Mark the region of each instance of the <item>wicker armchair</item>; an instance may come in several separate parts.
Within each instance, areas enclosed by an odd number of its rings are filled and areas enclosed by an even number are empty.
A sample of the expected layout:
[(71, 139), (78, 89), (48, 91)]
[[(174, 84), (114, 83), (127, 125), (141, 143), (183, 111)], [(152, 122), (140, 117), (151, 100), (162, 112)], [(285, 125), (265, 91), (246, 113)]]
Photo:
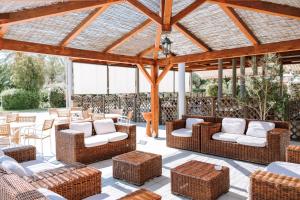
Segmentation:
[(91, 163), (112, 158), (114, 156), (135, 150), (136, 148), (136, 125), (119, 125), (115, 124), (116, 132), (123, 132), (128, 134), (128, 138), (120, 141), (114, 142), (110, 142), (106, 144), (93, 147), (85, 147), (84, 140), (84, 133), (78, 131), (70, 130), (65, 130), (69, 128), (69, 124), (60, 124), (55, 126), (56, 142), (56, 159), (68, 163), (72, 163), (76, 162), (85, 163)]
[[(221, 118), (216, 118), (217, 123), (205, 124), (201, 126), (201, 152), (203, 153), (216, 155), (230, 158), (238, 160), (242, 160), (262, 164), (268, 164), (274, 161), (285, 161), (286, 155), (286, 148), (288, 147), (290, 139), (289, 125), (285, 122), (274, 122), (276, 127), (267, 134), (267, 146), (263, 147), (256, 147), (239, 144), (237, 143), (221, 141), (212, 139), (213, 134), (221, 131)], [(246, 120), (248, 125), (250, 120)]]
[[(214, 118), (212, 117), (204, 116), (206, 117), (192, 116), (188, 115), (184, 115), (182, 119), (181, 120), (177, 120), (166, 122), (166, 138), (167, 146), (169, 147), (187, 150), (199, 152), (201, 152), (201, 124), (209, 123), (210, 122), (214, 122)], [(185, 128), (186, 126), (186, 119), (189, 118), (199, 118), (204, 119), (205, 123), (197, 124), (193, 125), (192, 132), (192, 137), (177, 137), (172, 135), (173, 131), (178, 129)]]
[[(0, 199), (4, 199), (41, 200), (47, 199), (41, 193), (36, 190), (39, 188), (46, 188), (70, 200), (79, 200), (96, 194), (101, 193), (101, 173), (99, 170), (80, 164), (75, 164), (73, 165), (69, 165), (51, 170), (48, 170), (44, 172), (40, 172), (31, 177), (27, 177), (21, 178), (15, 174), (6, 172), (0, 168)], [(24, 146), (20, 147), (10, 148), (3, 150), (5, 154), (15, 159), (19, 162), (23, 162), (37, 159), (36, 158), (36, 149), (32, 146)]]

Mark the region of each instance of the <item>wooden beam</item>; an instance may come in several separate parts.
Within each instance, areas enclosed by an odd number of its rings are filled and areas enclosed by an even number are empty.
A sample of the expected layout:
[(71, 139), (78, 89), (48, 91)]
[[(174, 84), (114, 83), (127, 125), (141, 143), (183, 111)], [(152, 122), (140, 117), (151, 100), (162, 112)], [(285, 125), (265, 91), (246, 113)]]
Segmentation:
[(90, 9), (97, 8), (105, 6), (122, 2), (122, 0), (93, 0), (87, 1), (80, 0), (76, 1), (71, 1), (61, 2), (54, 4), (35, 8), (27, 9), (19, 11), (8, 13), (9, 17), (7, 20), (1, 21), (0, 20), (0, 24), (9, 24), (9, 25), (18, 23), (25, 22), (37, 19), (45, 18), (45, 17), (61, 15), (71, 12), (80, 11)]
[(4, 25), (0, 27), (0, 38), (4, 38), (3, 37), (7, 31), (8, 27), (5, 25)]
[(159, 85), (159, 84), (163, 79), (166, 75), (171, 69), (173, 66), (173, 64), (169, 64), (167, 67), (166, 66), (162, 72), (161, 72), (156, 81), (156, 84)]
[(155, 48), (155, 45), (153, 45), (148, 48), (142, 51), (137, 54), (138, 57), (143, 57), (151, 53), (151, 51), (152, 53)]
[(65, 56), (72, 57), (89, 59), (93, 59), (103, 61), (107, 61), (121, 63), (137, 64), (138, 63), (148, 64), (150, 65), (155, 63), (154, 60), (146, 58), (141, 58), (134, 56), (129, 56), (121, 55), (106, 53), (102, 53), (94, 51), (75, 49), (74, 48), (60, 47), (49, 45), (33, 43), (6, 39), (0, 39), (0, 48), (8, 50), (28, 52), (45, 54)]
[(235, 11), (234, 9), (226, 6), (222, 4), (219, 4), (219, 5), (221, 8), (233, 22), (240, 30), (250, 42), (254, 45), (256, 45), (260, 43), (256, 36), (253, 33), (239, 16)]
[(153, 21), (159, 25), (161, 26), (162, 24), (162, 18), (158, 15), (148, 8), (143, 4), (136, 0), (128, 0), (126, 1), (135, 7), (135, 8), (147, 16)]
[(123, 44), (135, 35), (143, 30), (149, 26), (152, 22), (152, 20), (148, 19), (141, 24), (119, 39), (112, 44), (107, 47), (104, 51), (105, 52), (110, 52), (114, 49), (122, 45)]
[(162, 31), (161, 27), (158, 26), (156, 31), (156, 35), (154, 49), (153, 56), (154, 60), (157, 60), (158, 58), (158, 54), (160, 50), (160, 44)]
[(178, 22), (190, 13), (192, 12), (204, 3), (207, 0), (197, 0), (182, 10), (173, 17), (172, 18), (171, 23), (174, 24)]
[(152, 131), (153, 131), (152, 135), (157, 138), (159, 133), (159, 118), (160, 114), (159, 103), (159, 85), (157, 84), (155, 84), (157, 82), (158, 74), (159, 69), (157, 64), (156, 64), (151, 67), (151, 76), (154, 84), (152, 84), (151, 87), (151, 104), (152, 122)]
[(91, 12), (78, 26), (63, 39), (59, 46), (63, 46), (64, 47), (66, 46), (73, 40), (86, 28), (100, 15), (109, 7), (107, 5), (100, 8), (98, 8)]
[(244, 56), (260, 55), (268, 53), (276, 53), (300, 50), (300, 39), (295, 39), (297, 40), (283, 41), (274, 43), (262, 44), (254, 46), (244, 47), (214, 51), (194, 54), (172, 57), (168, 59), (162, 59), (158, 61), (159, 66), (166, 65), (167, 65), (171, 63), (175, 64), (182, 63), (196, 62), (200, 61), (213, 60), (221, 58), (234, 58)]
[(162, 13), (163, 19), (163, 25), (162, 27), (163, 31), (171, 31), (171, 24), (172, 12), (173, 0), (164, 0), (163, 3), (164, 3), (163, 10), (163, 15)]
[(154, 85), (154, 83), (152, 78), (145, 68), (143, 64), (137, 64), (137, 66), (139, 69), (143, 74), (147, 80), (151, 85)]
[(202, 41), (198, 38), (186, 28), (182, 25), (180, 23), (176, 23), (175, 25), (174, 23), (174, 27), (180, 32), (184, 35), (190, 40), (193, 42), (191, 43), (193, 43), (200, 48), (205, 51), (210, 51), (211, 49)]
[(102, 65), (106, 66), (109, 65), (121, 67), (130, 68), (136, 68), (136, 65), (121, 63), (112, 62), (106, 61), (102, 61), (89, 59), (75, 58), (71, 58), (72, 62), (77, 63), (93, 64), (98, 65)]
[(268, 2), (264, 1), (255, 0), (243, 0), (245, 1), (237, 0), (208, 0), (209, 2), (216, 3), (221, 3), (227, 6), (235, 8), (244, 9), (261, 13), (290, 18), (300, 20), (300, 8), (296, 7)]

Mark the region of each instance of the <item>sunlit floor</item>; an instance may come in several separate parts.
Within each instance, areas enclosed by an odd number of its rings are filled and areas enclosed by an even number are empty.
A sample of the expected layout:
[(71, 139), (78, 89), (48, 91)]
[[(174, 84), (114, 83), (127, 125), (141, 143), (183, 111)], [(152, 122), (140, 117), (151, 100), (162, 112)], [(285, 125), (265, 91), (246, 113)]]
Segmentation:
[[(245, 162), (214, 156), (198, 153), (170, 148), (166, 147), (166, 140), (165, 131), (163, 125), (160, 129), (160, 135), (158, 139), (145, 137), (145, 124), (138, 124), (137, 129), (137, 149), (143, 151), (161, 154), (163, 159), (163, 163), (162, 176), (151, 180), (147, 182), (142, 186), (140, 188), (146, 188), (156, 193), (161, 195), (163, 199), (171, 200), (182, 199), (186, 199), (180, 196), (171, 195), (170, 182), (170, 169), (171, 169), (190, 160), (198, 160), (210, 163), (226, 166), (230, 168), (230, 191), (222, 196), (218, 199), (229, 200), (247, 199), (248, 195), (249, 175), (257, 169), (261, 169), (265, 166), (256, 164)], [(110, 159), (92, 164), (90, 165), (102, 171), (102, 193), (88, 198), (88, 200), (102, 200), (100, 199), (110, 200), (117, 199), (138, 189), (139, 187), (113, 178), (112, 175), (112, 160)], [(55, 160), (55, 139), (53, 136), (52, 141), (52, 146), (50, 150), (50, 143), (48, 140), (44, 145), (44, 157), (39, 153), (39, 162), (49, 161), (54, 166), (61, 166), (62, 164)], [(37, 142), (37, 149), (40, 153), (40, 146)], [(44, 162), (41, 166), (45, 164)]]

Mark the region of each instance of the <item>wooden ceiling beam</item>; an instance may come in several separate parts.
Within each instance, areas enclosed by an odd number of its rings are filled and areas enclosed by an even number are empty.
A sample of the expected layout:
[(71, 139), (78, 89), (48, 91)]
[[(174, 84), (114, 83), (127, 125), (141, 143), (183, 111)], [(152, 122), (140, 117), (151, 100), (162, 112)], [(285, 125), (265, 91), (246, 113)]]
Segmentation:
[(167, 59), (162, 59), (158, 61), (158, 64), (161, 65), (165, 66), (171, 63), (176, 64), (184, 62), (185, 63), (196, 62), (201, 61), (221, 59), (228, 58), (232, 58), (244, 56), (260, 55), (268, 53), (276, 53), (300, 50), (300, 39), (295, 39), (297, 40), (283, 41), (274, 43), (262, 44), (254, 46), (244, 47), (214, 51), (194, 54), (179, 56), (174, 57)]
[(180, 32), (184, 35), (190, 40), (198, 47), (205, 51), (211, 51), (211, 50), (203, 41), (198, 38), (186, 28), (178, 22), (175, 25), (174, 23), (174, 27)]
[(150, 75), (146, 69), (143, 64), (137, 64), (138, 69), (141, 71), (147, 80), (151, 85), (155, 85), (154, 84), (153, 80)]
[(156, 81), (156, 84), (159, 85), (159, 84), (171, 69), (172, 69), (173, 65), (174, 64), (169, 64), (168, 66), (164, 68), (162, 72), (160, 74)]
[(155, 48), (155, 45), (153, 45), (151, 46), (146, 49), (142, 51), (137, 54), (138, 57), (143, 57), (151, 53), (151, 51), (152, 53)]
[(162, 24), (162, 19), (159, 15), (155, 13), (151, 10), (148, 8), (143, 4), (136, 0), (127, 0), (128, 4), (129, 3), (133, 6), (138, 10), (147, 16), (153, 21), (159, 25), (160, 27)]
[(165, 4), (163, 6), (163, 14), (162, 12), (163, 20), (163, 25), (162, 27), (163, 31), (171, 31), (171, 24), (172, 12), (173, 0), (165, 0), (161, 3)]
[(162, 32), (162, 28), (158, 26), (156, 32), (155, 44), (154, 45), (153, 58), (154, 60), (158, 60), (158, 56), (160, 55), (158, 55), (161, 48), (160, 47), (161, 36)]
[(63, 39), (59, 46), (63, 46), (64, 47), (66, 46), (73, 40), (86, 28), (100, 15), (110, 6), (107, 5), (100, 8), (98, 8), (91, 12), (78, 26)]
[(97, 8), (105, 6), (122, 2), (122, 0), (93, 0), (87, 1), (79, 0), (77, 1), (70, 1), (62, 2), (50, 5), (34, 8), (27, 9), (19, 11), (9, 13), (5, 13), (9, 16), (8, 19), (1, 21), (0, 19), (0, 25), (5, 24), (9, 25), (19, 23), (26, 22), (37, 19), (45, 18), (45, 17), (61, 15), (65, 14), (69, 12), (73, 12), (78, 11), (90, 9)]
[(243, 9), (258, 12), (266, 14), (269, 14), (277, 16), (286, 17), (288, 18), (300, 20), (300, 8), (296, 7), (268, 2), (264, 1), (256, 0), (243, 0), (245, 1), (237, 0), (208, 0), (209, 2), (216, 3), (220, 3), (229, 7)]
[(98, 52), (94, 51), (76, 49), (72, 48), (64, 47), (66, 48), (55, 46), (42, 44), (27, 42), (13, 40), (5, 39), (0, 39), (0, 49), (28, 52), (46, 54), (62, 56), (81, 58), (88, 59), (93, 59), (101, 61), (107, 61), (119, 63), (124, 63), (135, 64), (140, 63), (147, 64), (151, 65), (155, 63), (154, 59), (142, 58), (134, 56), (129, 56)]
[(72, 62), (78, 63), (91, 64), (99, 65), (103, 65), (107, 66), (107, 65), (111, 66), (115, 66), (129, 68), (136, 68), (136, 65), (122, 63), (110, 62), (106, 61), (102, 61), (90, 59), (75, 58), (71, 58)]
[(143, 30), (149, 26), (152, 22), (152, 20), (148, 19), (141, 24), (132, 30), (128, 33), (124, 35), (124, 36), (117, 40), (112, 44), (107, 47), (104, 51), (105, 52), (110, 52), (116, 48), (122, 45), (123, 44), (135, 35)]
[(192, 12), (204, 3), (207, 0), (197, 0), (182, 10), (174, 16), (172, 17), (171, 24), (174, 24), (178, 22), (186, 16)]
[(245, 23), (235, 11), (233, 8), (225, 6), (226, 5), (220, 4), (219, 5), (221, 8), (226, 14), (240, 30), (245, 36), (253, 45), (257, 45), (260, 44), (259, 40), (257, 38), (253, 33), (248, 27)]

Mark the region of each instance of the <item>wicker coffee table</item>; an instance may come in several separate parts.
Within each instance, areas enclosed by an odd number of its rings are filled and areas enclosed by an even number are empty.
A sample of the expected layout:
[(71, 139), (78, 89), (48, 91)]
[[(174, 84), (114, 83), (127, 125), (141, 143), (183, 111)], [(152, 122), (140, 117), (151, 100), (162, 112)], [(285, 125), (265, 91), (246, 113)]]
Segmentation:
[(119, 199), (120, 200), (161, 200), (161, 196), (148, 190), (144, 189), (139, 189), (141, 190), (138, 190), (127, 195)]
[(137, 185), (142, 185), (148, 180), (158, 176), (161, 176), (162, 172), (162, 159), (161, 155), (149, 153), (138, 151), (134, 151), (127, 153), (114, 157), (113, 158), (113, 177), (119, 179), (125, 180), (130, 183)]
[(172, 193), (188, 197), (197, 200), (213, 200), (220, 196), (221, 194), (226, 193), (229, 189), (230, 184), (229, 181), (229, 168), (225, 167), (222, 167), (222, 170), (218, 171), (214, 169), (214, 165), (212, 164), (202, 162), (198, 161), (192, 160), (171, 170), (171, 189)]

